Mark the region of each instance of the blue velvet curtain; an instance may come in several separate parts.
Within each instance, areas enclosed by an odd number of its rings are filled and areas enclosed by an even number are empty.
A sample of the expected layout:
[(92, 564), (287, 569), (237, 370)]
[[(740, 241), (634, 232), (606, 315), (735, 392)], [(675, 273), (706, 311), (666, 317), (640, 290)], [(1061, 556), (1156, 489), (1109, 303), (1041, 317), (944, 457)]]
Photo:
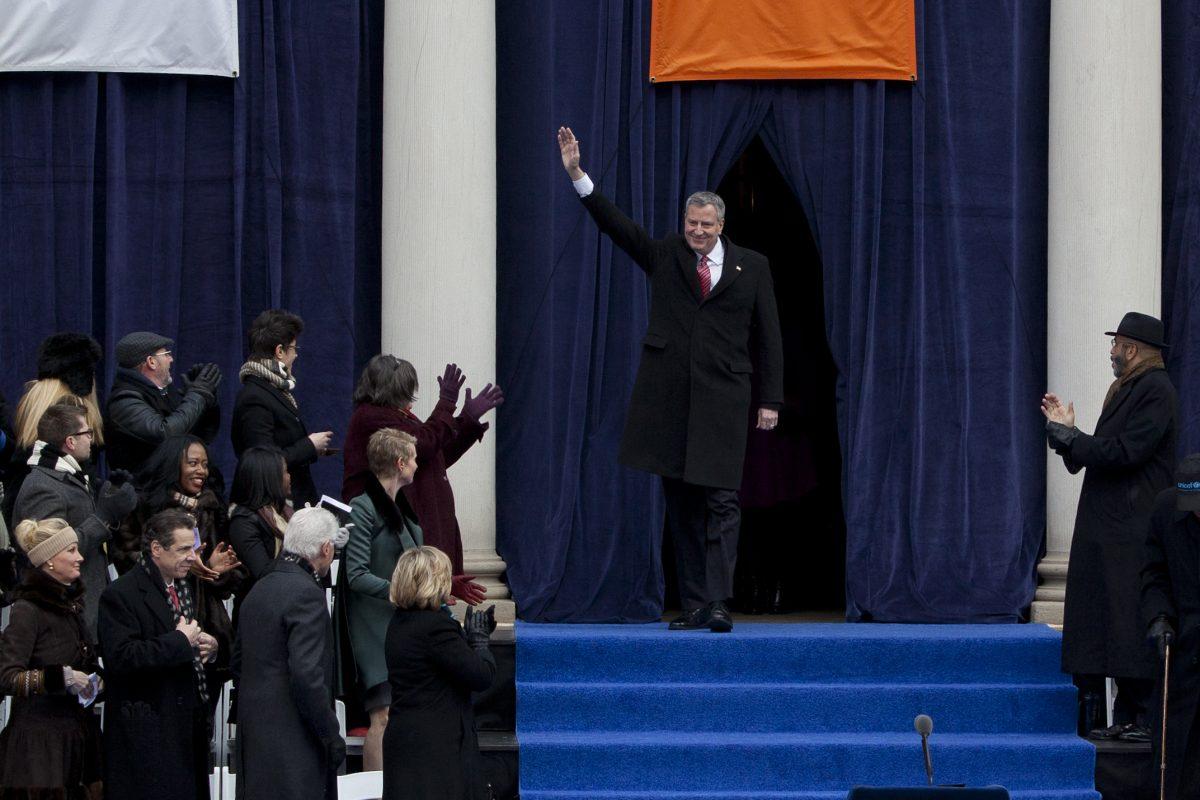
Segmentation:
[(650, 17), (647, 0), (593, 0), (564, 7), (549, 0), (522, 0), (499, 10), (499, 374), (508, 398), (500, 417), (498, 459), (498, 545), (523, 619), (538, 621), (649, 621), (660, 615), (662, 506), (656, 478), (617, 466), (616, 449), (647, 318), (647, 285), (635, 265), (596, 232), (564, 175), (552, 139), (558, 124), (570, 124), (582, 141), (585, 167), (603, 191), (655, 235), (678, 229), (682, 199), (693, 190), (715, 187), (754, 135), (760, 135), (803, 206), (823, 259), (827, 337), (839, 372), (837, 391), (847, 533), (847, 617), (885, 621), (1016, 621), (1032, 600), (1037, 555), (1044, 535), (1044, 442), (1037, 402), (1045, 383), (1045, 250), (1049, 13), (1047, 4), (917, 2), (921, 82), (740, 82), (649, 85), (645, 79)]
[[(214, 450), (226, 469), (233, 465), (227, 430), (249, 323), (265, 307), (287, 307), (306, 320), (296, 369), (302, 414), (312, 430), (344, 431), (357, 367), (379, 348), (379, 155), (382, 0), (340, 0), (324, 3), (240, 0), (239, 23), (242, 74), (236, 79), (144, 75), (27, 73), (0, 75), (0, 216), (3, 313), (0, 317), (1, 389), (14, 404), (24, 381), (33, 378), (35, 347), (44, 336), (63, 329), (89, 332), (103, 344), (107, 355), (99, 381), (102, 399), (113, 374), (112, 347), (129, 330), (149, 329), (174, 337), (178, 372), (199, 361), (216, 361), (227, 377), (221, 389), (224, 428)], [(319, 487), (335, 493), (340, 485), (340, 462), (325, 458), (316, 473)]]
[(1200, 451), (1200, 307), (1200, 207), (1200, 151), (1197, 147), (1197, 128), (1200, 122), (1197, 91), (1200, 87), (1200, 7), (1183, 0), (1166, 0), (1162, 3), (1163, 223), (1162, 309), (1168, 344), (1166, 364), (1180, 396), (1180, 423), (1179, 456)]

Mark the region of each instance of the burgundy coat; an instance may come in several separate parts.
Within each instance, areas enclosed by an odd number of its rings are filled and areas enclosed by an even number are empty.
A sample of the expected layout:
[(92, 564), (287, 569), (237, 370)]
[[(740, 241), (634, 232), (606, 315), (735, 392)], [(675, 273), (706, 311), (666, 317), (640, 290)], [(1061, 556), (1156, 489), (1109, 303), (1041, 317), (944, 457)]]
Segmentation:
[(454, 403), (440, 399), (425, 423), (408, 410), (365, 404), (357, 406), (351, 418), (345, 440), (342, 498), (346, 503), (364, 491), (362, 474), (368, 471), (366, 449), (369, 438), (376, 430), (391, 427), (413, 435), (417, 440), (418, 467), (413, 483), (402, 489), (416, 514), (424, 536), (424, 543), (438, 548), (450, 556), (454, 574), (463, 574), (463, 554), (460, 528), (455, 514), (454, 497), (446, 472), (471, 446), (480, 440), (488, 426), (464, 415), (454, 416)]

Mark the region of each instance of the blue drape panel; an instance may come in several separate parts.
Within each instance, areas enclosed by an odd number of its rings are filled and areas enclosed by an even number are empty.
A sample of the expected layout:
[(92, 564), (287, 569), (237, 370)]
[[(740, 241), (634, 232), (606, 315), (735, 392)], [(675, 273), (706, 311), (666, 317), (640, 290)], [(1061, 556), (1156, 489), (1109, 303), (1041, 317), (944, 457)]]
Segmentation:
[(550, 621), (645, 621), (660, 614), (662, 585), (658, 562), (662, 512), (656, 479), (616, 465), (617, 444), (647, 317), (647, 285), (636, 267), (595, 230), (561, 170), (551, 136), (558, 123), (571, 124), (582, 142), (585, 167), (602, 190), (655, 235), (677, 229), (685, 195), (715, 185), (756, 133), (761, 135), (805, 209), (824, 262), (826, 328), (838, 370), (838, 422), (844, 462), (849, 618), (894, 621), (1009, 621), (1018, 619), (1032, 598), (1036, 557), (1044, 532), (1044, 444), (1036, 404), (1045, 383), (1045, 219), (1049, 9), (1043, 4), (1003, 3), (967, 8), (945, 1), (917, 3), (922, 83), (842, 82), (743, 82), (648, 85), (644, 79), (650, 4), (633, 0), (573, 4), (569, 16), (549, 0), (525, 0), (498, 12), (500, 130), (499, 373), (510, 401), (502, 408), (498, 462), (498, 542), (523, 619)]
[[(0, 346), (5, 359), (0, 384), (11, 402), (34, 372), (34, 348), (44, 336), (59, 330), (90, 331), (105, 347), (102, 397), (116, 367), (110, 355), (117, 339), (130, 330), (151, 329), (176, 338), (177, 373), (200, 361), (217, 361), (227, 377), (221, 389), (223, 427), (215, 452), (226, 468), (233, 466), (228, 427), (249, 322), (265, 307), (286, 306), (306, 319), (297, 365), (298, 399), (310, 429), (344, 431), (356, 370), (379, 346), (379, 145), (382, 9), (381, 0), (296, 4), (270, 0), (243, 0), (239, 4), (242, 73), (237, 79), (117, 74), (11, 74), (0, 76), (0, 225), (6, 239), (0, 257), (4, 278)], [(340, 486), (340, 462), (326, 458), (317, 471), (318, 486), (330, 492)]]
[(1200, 109), (1197, 105), (1200, 69), (1200, 7), (1183, 0), (1163, 0), (1162, 9), (1163, 216), (1162, 314), (1166, 329), (1168, 370), (1180, 397), (1179, 456), (1200, 451), (1200, 351), (1200, 178), (1200, 137)]

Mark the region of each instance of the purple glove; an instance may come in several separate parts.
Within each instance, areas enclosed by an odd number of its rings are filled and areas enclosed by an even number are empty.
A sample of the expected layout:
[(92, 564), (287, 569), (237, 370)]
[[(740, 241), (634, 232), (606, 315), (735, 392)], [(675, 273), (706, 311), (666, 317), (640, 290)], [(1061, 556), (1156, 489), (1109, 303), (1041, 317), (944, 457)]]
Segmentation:
[(466, 378), (456, 364), (452, 363), (446, 365), (444, 375), (437, 378), (439, 386), (439, 395), (442, 400), (449, 400), (453, 405), (457, 403), (459, 392)]
[(482, 415), (504, 402), (504, 396), (502, 390), (498, 386), (488, 383), (477, 397), (472, 397), (471, 389), (467, 389), (462, 412), (468, 417), (477, 422)]
[(476, 576), (464, 574), (452, 576), (452, 584), (451, 594), (471, 606), (477, 605), (486, 599), (486, 588), (479, 584), (474, 582)]

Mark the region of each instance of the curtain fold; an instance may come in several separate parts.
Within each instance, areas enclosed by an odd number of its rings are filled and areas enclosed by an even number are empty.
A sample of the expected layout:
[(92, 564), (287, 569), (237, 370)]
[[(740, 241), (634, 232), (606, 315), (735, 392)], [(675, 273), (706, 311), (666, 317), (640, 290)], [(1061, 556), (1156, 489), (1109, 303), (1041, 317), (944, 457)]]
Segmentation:
[[(382, 0), (359, 0), (297, 6), (277, 0), (239, 2), (242, 72), (238, 79), (155, 75), (10, 73), (0, 76), (0, 221), (8, 246), (0, 251), (4, 288), (0, 348), (5, 357), (0, 387), (13, 403), (24, 381), (34, 377), (35, 347), (45, 335), (65, 329), (91, 332), (106, 348), (99, 388), (103, 397), (115, 369), (111, 354), (116, 341), (131, 330), (152, 329), (176, 339), (177, 376), (196, 362), (215, 361), (226, 375), (220, 391), (224, 426), (213, 450), (227, 471), (233, 465), (228, 426), (249, 322), (266, 307), (285, 306), (306, 319), (297, 368), (299, 401), (309, 429), (344, 431), (357, 369), (379, 346), (379, 100), (381, 93)], [(334, 493), (340, 483), (340, 462), (326, 458), (316, 470), (319, 487)]]
[[(827, 334), (839, 370), (838, 415), (848, 536), (847, 618), (887, 621), (1016, 621), (1032, 600), (1037, 555), (1044, 533), (1044, 445), (1037, 405), (1045, 380), (1045, 246), (1049, 9), (1014, 2), (963, 10), (948, 1), (917, 3), (922, 83), (844, 82), (730, 82), (651, 86), (643, 81), (649, 3), (594, 0), (568, 18), (553, 16), (548, 2), (525, 0), (499, 14), (500, 109), (499, 372), (510, 401), (501, 409), (498, 455), (498, 544), (522, 618), (540, 621), (649, 621), (661, 614), (662, 584), (658, 561), (663, 514), (656, 479), (617, 466), (616, 449), (646, 323), (647, 286), (636, 267), (599, 234), (578, 203), (550, 142), (555, 126), (569, 123), (582, 141), (585, 168), (603, 191), (656, 236), (678, 228), (683, 199), (692, 191), (714, 187), (754, 136), (760, 133), (805, 210), (823, 259)], [(546, 453), (545, 463), (531, 465), (528, 453)]]

